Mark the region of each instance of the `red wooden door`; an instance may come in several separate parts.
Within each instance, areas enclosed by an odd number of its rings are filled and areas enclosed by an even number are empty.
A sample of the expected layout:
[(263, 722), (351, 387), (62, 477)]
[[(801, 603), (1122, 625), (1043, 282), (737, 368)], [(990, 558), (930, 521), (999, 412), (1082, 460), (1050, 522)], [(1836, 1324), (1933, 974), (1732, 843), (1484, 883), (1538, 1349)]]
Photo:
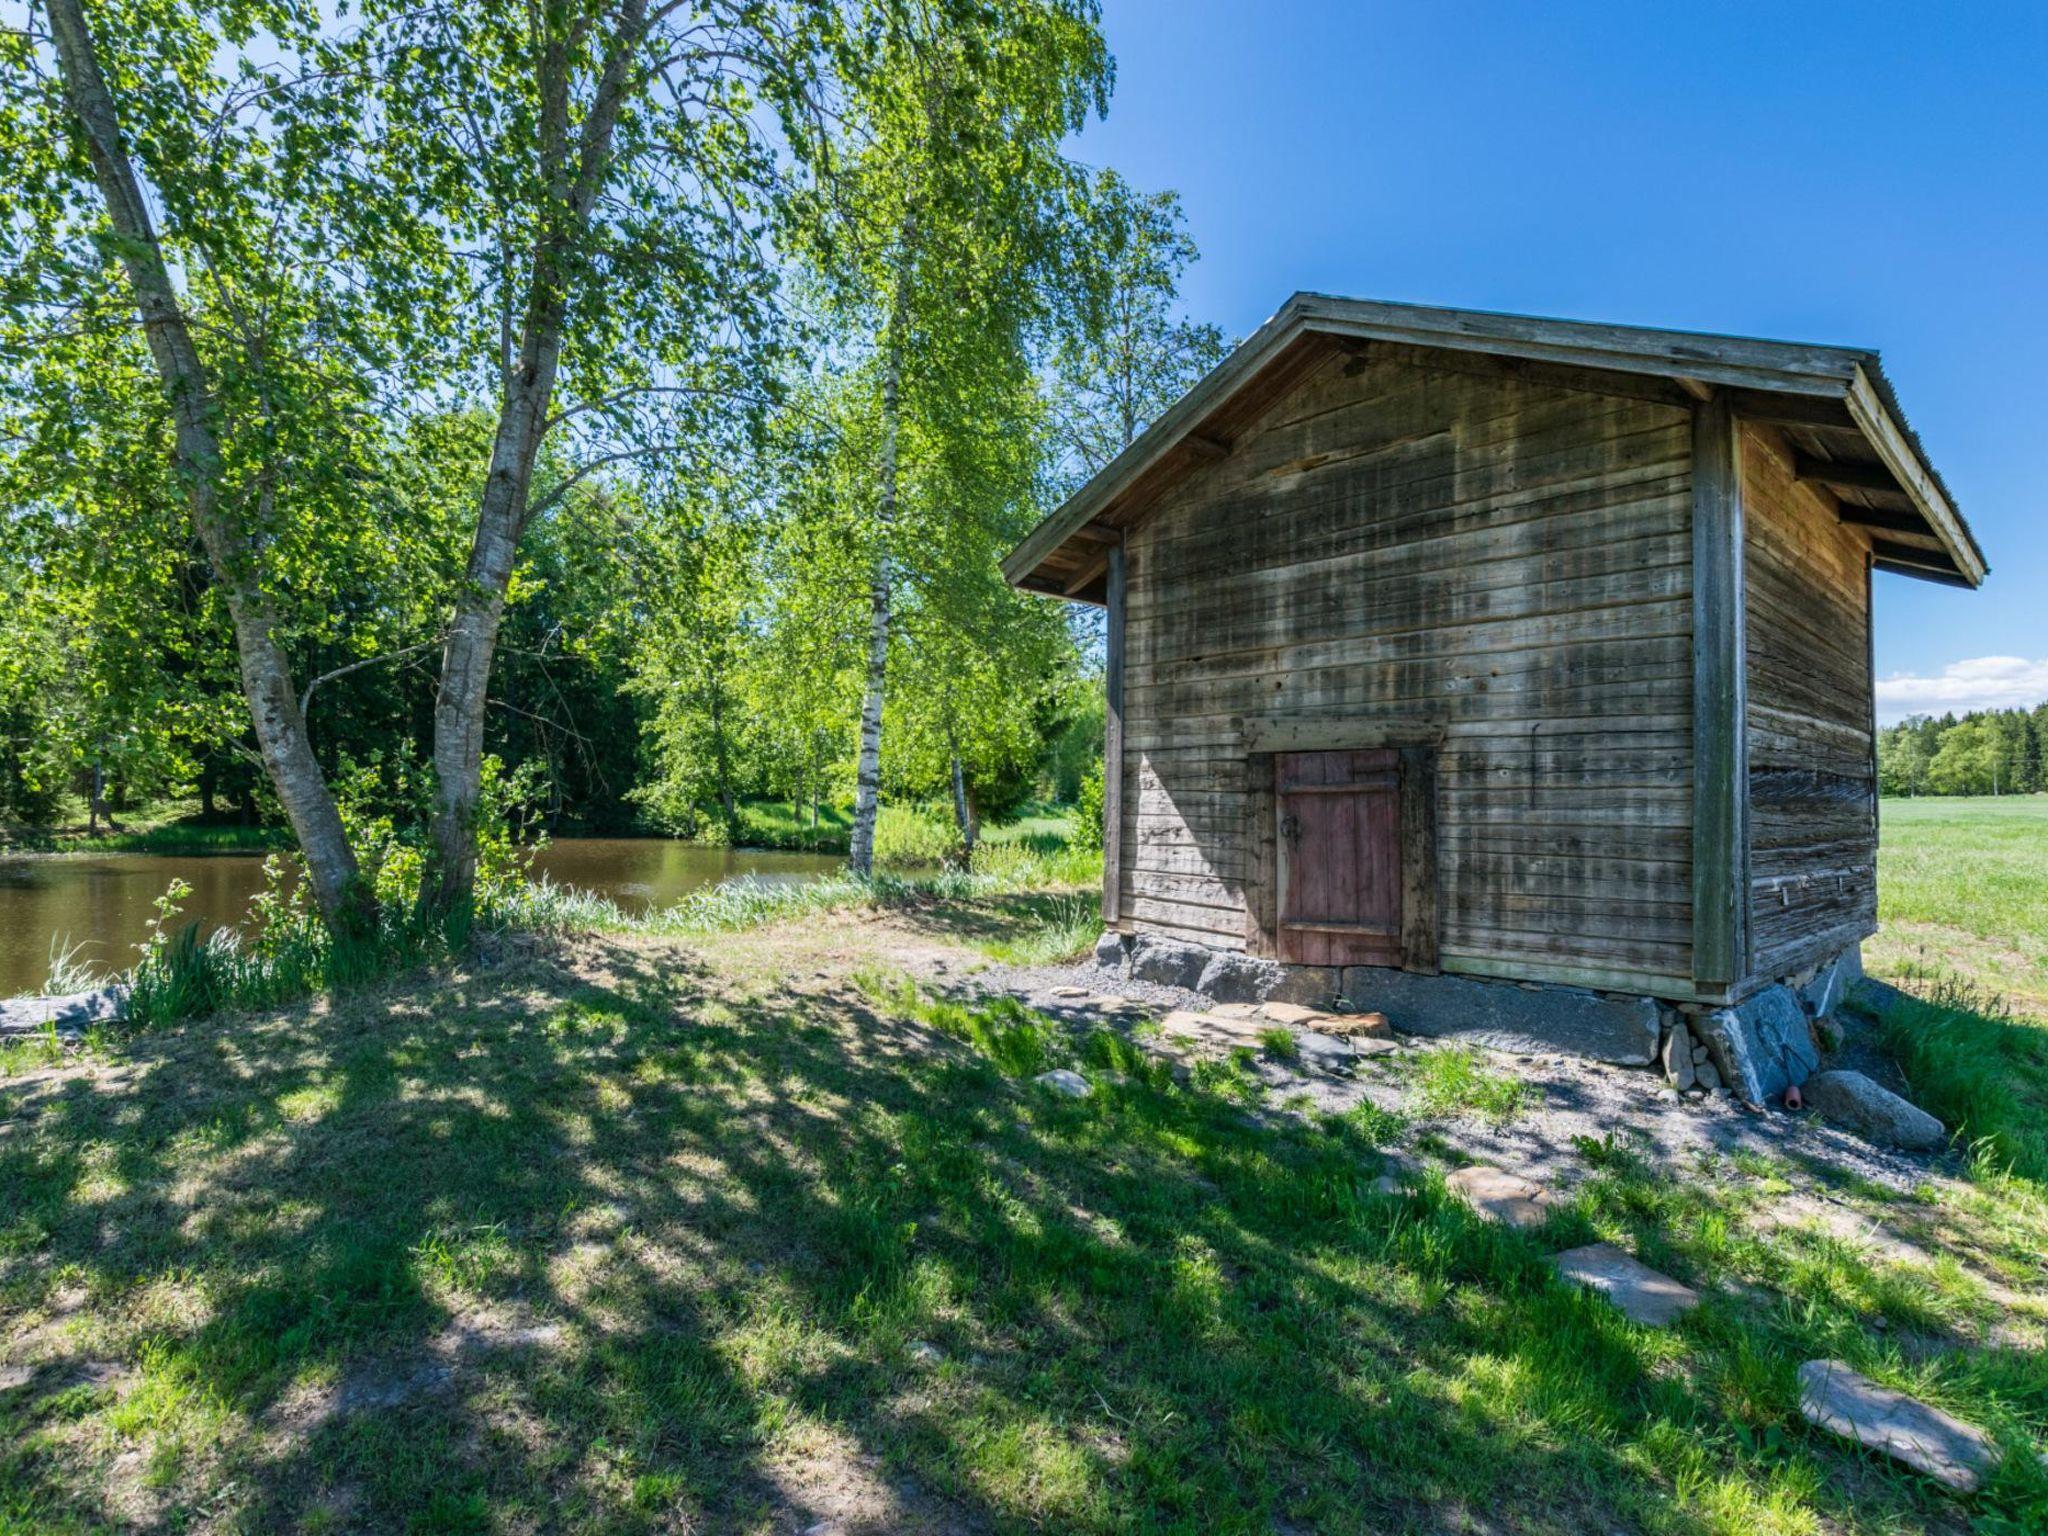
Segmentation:
[(1399, 753), (1391, 749), (1277, 753), (1275, 765), (1280, 900), (1277, 916), (1279, 958), (1298, 963), (1324, 965), (1356, 964), (1398, 966), (1402, 960)]

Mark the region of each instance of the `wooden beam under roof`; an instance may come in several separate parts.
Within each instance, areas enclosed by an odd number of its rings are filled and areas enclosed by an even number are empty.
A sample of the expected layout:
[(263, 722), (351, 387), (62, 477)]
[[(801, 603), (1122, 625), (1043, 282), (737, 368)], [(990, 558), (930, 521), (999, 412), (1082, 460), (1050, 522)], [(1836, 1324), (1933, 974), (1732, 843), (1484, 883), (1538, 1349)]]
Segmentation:
[(1903, 489), (1889, 469), (1881, 463), (1862, 461), (1833, 461), (1802, 453), (1794, 453), (1793, 471), (1796, 479), (1843, 489), (1870, 490), (1903, 494)]
[(1873, 558), (1888, 566), (1910, 566), (1916, 572), (1922, 571), (1964, 576), (1945, 551), (1938, 548), (1932, 549), (1891, 540), (1872, 538), (1871, 545)]
[(1891, 532), (1924, 533), (1929, 532), (1925, 520), (1916, 512), (1866, 507), (1844, 501), (1837, 501), (1837, 519), (1839, 523)]

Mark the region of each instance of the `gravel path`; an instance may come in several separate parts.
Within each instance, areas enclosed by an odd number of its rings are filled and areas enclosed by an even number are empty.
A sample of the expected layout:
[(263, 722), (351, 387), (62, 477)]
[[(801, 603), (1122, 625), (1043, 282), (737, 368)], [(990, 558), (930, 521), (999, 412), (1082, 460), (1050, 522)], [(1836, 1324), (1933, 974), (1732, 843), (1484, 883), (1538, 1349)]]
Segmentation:
[[(1405, 1145), (1425, 1136), (1461, 1159), (1495, 1164), (1565, 1191), (1590, 1171), (1574, 1142), (1616, 1135), (1643, 1159), (1675, 1176), (1697, 1176), (1711, 1160), (1749, 1152), (1810, 1172), (1817, 1186), (1858, 1177), (1904, 1194), (1953, 1157), (1923, 1157), (1879, 1149), (1810, 1115), (1746, 1110), (1730, 1097), (1679, 1095), (1655, 1069), (1622, 1067), (1556, 1054), (1519, 1055), (1469, 1047), (1488, 1075), (1516, 1079), (1528, 1087), (1515, 1114), (1498, 1123), (1470, 1112), (1430, 1116), (1419, 1107), (1412, 1057), (1445, 1047), (1445, 1042), (1396, 1035), (1401, 1051), (1358, 1059), (1350, 1077), (1259, 1057), (1268, 1113), (1342, 1113), (1365, 1101), (1401, 1115), (1407, 1123)], [(988, 965), (926, 974), (925, 980), (949, 992), (1007, 993), (1068, 1026), (1129, 1028), (1177, 1009), (1206, 1013), (1215, 1003), (1187, 989), (1129, 980), (1089, 963), (1039, 966)], [(1822, 1064), (1870, 1067), (1869, 1043), (1852, 1036), (1841, 1059)]]

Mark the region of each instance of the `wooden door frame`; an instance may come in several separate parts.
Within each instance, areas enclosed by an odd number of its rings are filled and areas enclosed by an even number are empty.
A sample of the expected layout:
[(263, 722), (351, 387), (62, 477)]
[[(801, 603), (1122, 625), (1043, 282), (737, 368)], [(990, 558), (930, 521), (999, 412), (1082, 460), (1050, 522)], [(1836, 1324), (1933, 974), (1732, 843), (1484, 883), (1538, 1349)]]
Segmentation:
[(1427, 974), (1438, 974), (1440, 918), (1437, 872), (1437, 755), (1445, 733), (1442, 721), (1272, 717), (1243, 721), (1251, 811), (1245, 892), (1247, 951), (1257, 956), (1278, 958), (1279, 878), (1276, 759), (1283, 752), (1397, 749), (1398, 753), (1402, 933), (1401, 969)]

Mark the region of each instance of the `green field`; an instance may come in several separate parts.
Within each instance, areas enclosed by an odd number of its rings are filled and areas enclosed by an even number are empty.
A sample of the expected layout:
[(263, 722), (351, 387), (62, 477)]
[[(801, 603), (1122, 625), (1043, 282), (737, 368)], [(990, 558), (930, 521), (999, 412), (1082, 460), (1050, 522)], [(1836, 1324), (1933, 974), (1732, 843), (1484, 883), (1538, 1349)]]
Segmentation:
[(2048, 795), (2019, 797), (1887, 800), (1881, 806), (1880, 933), (1865, 946), (1870, 972), (1891, 979), (1953, 975), (2003, 997), (2015, 1012), (2048, 1021)]

